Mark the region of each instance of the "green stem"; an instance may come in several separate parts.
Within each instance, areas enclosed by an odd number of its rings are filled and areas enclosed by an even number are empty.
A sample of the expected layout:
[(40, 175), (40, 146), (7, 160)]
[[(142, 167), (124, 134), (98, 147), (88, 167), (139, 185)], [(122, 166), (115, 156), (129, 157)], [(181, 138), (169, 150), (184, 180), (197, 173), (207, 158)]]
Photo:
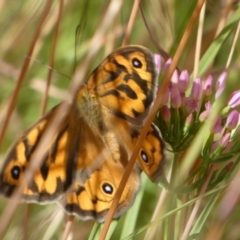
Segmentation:
[[(177, 173), (179, 162), (180, 154), (174, 154), (174, 156), (172, 168), (172, 172), (170, 182), (170, 187), (171, 191), (169, 194), (169, 205), (168, 207), (169, 211), (170, 211), (175, 208), (176, 208), (177, 201), (177, 197), (175, 192), (174, 191), (175, 187), (176, 189), (177, 177)], [(174, 239), (175, 234), (175, 230), (178, 231), (177, 229), (173, 228), (174, 225), (175, 227), (176, 219), (176, 215), (173, 215), (169, 217), (168, 221), (166, 221), (168, 232), (167, 230), (169, 239)]]
[(178, 167), (179, 163), (180, 155), (179, 153), (175, 153), (174, 156), (172, 167), (172, 172), (170, 182), (171, 189), (174, 190), (176, 186), (176, 180)]

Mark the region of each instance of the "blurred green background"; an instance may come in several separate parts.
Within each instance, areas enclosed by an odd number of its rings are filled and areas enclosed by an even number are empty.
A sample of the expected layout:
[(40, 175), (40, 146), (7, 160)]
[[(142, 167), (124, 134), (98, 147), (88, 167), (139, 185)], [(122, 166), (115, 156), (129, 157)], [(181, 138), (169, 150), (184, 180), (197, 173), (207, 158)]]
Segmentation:
[[(69, 86), (76, 67), (84, 63), (86, 53), (89, 49), (89, 44), (100, 23), (104, 16), (111, 1), (102, 0), (96, 1), (91, 0), (77, 1), (64, 1), (63, 13), (60, 22), (59, 35), (56, 47), (56, 54), (54, 58), (54, 67), (47, 107), (49, 109), (56, 105), (62, 100)], [(0, 126), (2, 127), (6, 112), (19, 75), (38, 24), (46, 1), (26, 0), (17, 2), (12, 0), (0, 1)], [(0, 161), (2, 162), (7, 149), (21, 134), (25, 130), (41, 117), (41, 109), (48, 69), (50, 53), (52, 46), (55, 25), (58, 13), (59, 2), (54, 0), (50, 12), (46, 19), (31, 60), (31, 64), (21, 87), (11, 119), (8, 124), (7, 132), (0, 150)], [(150, 49), (154, 52), (159, 52), (150, 37), (149, 32), (156, 43), (164, 49), (169, 56), (173, 57), (192, 14), (197, 1), (181, 0), (166, 0), (162, 1), (141, 1), (141, 7), (148, 25), (148, 31), (139, 10), (130, 35), (129, 44), (140, 44)], [(119, 222), (111, 239), (120, 239), (145, 226), (148, 228), (152, 214), (155, 210), (161, 188), (151, 182), (143, 175), (143, 186), (136, 201), (130, 212), (124, 215)], [(123, 1), (121, 8), (103, 40), (104, 44), (92, 62), (88, 69), (89, 74), (103, 59), (109, 53), (114, 49), (121, 46), (123, 41), (133, 6), (134, 1)], [(225, 9), (224, 5), (225, 1), (207, 1), (201, 47), (201, 56), (212, 46), (222, 14)], [(32, 205), (28, 225), (28, 239), (42, 239), (49, 225), (59, 210), (55, 205), (44, 206)], [(213, 61), (208, 63), (207, 69), (201, 77), (211, 72), (216, 79), (219, 74), (225, 67), (237, 24), (230, 25), (231, 34), (222, 41), (220, 49), (215, 56)], [(178, 65), (179, 69), (187, 69), (191, 74), (194, 67), (194, 58), (198, 26), (196, 24)], [(4, 239), (16, 239), (23, 231), (23, 221), (26, 210), (26, 205), (21, 205), (16, 213), (6, 234)], [(234, 89), (239, 80), (239, 60), (240, 44), (237, 44), (234, 50), (232, 61), (230, 65), (229, 91)], [(88, 239), (93, 222), (83, 222), (75, 220), (72, 232), (72, 239)], [(226, 234), (236, 231), (239, 235), (233, 233), (228, 239), (239, 239), (240, 233), (238, 228), (239, 220), (236, 213), (229, 222), (230, 226), (226, 228)], [(50, 239), (60, 239), (64, 230), (64, 220), (55, 230), (53, 225)], [(235, 1), (228, 16), (229, 19), (235, 12), (239, 11), (239, 2)], [(0, 212), (4, 210), (6, 200), (1, 197), (0, 202)], [(128, 239), (144, 239), (144, 230), (143, 233)], [(156, 234), (152, 239), (161, 239)], [(210, 217), (210, 221), (214, 221), (214, 217)], [(176, 233), (175, 239), (178, 239), (178, 233)]]

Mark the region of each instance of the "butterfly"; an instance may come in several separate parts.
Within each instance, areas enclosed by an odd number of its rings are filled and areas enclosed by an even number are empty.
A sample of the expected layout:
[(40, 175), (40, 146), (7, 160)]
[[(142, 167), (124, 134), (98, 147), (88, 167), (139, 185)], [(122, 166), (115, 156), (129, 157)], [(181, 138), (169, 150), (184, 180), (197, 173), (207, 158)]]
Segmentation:
[[(45, 203), (55, 201), (59, 203), (69, 214), (76, 215), (85, 220), (92, 219), (100, 222), (104, 221), (122, 177), (124, 171), (151, 107), (156, 96), (157, 86), (159, 55), (151, 53), (148, 49), (141, 46), (132, 45), (120, 48), (111, 53), (92, 73), (88, 79), (79, 88), (73, 102), (68, 104), (64, 111), (64, 116), (55, 134), (48, 142), (42, 156), (41, 163), (32, 180), (22, 188), (22, 198), (27, 202)], [(54, 122), (55, 117), (64, 103), (60, 103), (49, 112), (23, 134), (10, 149), (3, 164), (0, 174), (0, 193), (10, 198), (15, 189), (21, 182), (30, 162), (34, 160), (36, 151), (41, 140)], [(118, 217), (131, 206), (140, 186), (140, 174), (142, 170), (153, 181), (157, 181), (161, 175), (165, 157), (165, 147), (158, 127), (152, 123), (144, 140), (135, 165), (125, 187), (114, 217)]]

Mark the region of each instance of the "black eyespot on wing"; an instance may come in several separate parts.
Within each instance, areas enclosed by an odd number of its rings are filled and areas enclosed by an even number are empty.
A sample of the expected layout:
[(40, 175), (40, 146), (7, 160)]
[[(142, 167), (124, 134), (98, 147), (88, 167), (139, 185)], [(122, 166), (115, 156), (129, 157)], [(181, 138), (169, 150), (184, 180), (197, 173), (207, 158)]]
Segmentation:
[(140, 154), (142, 159), (145, 163), (148, 163), (149, 161), (147, 154), (146, 155), (145, 151), (141, 150)]
[(18, 166), (14, 166), (11, 170), (11, 175), (14, 180), (18, 180), (20, 176), (21, 172), (21, 168)]
[(106, 183), (102, 184), (102, 190), (107, 194), (112, 195), (114, 189), (113, 188), (109, 183)]
[(133, 57), (132, 62), (133, 67), (137, 68), (141, 68), (142, 67), (142, 63), (139, 59), (135, 58), (134, 59)]

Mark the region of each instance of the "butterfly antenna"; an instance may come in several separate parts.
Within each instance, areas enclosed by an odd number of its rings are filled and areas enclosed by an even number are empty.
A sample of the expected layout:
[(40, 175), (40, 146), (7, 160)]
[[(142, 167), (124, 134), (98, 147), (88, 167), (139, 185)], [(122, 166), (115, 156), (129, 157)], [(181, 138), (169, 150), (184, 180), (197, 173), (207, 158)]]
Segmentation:
[(27, 58), (34, 62), (38, 63), (45, 67), (49, 69), (53, 72), (58, 74), (68, 79), (69, 79), (71, 78), (67, 75), (59, 71), (47, 64), (42, 61), (38, 60), (40, 59), (32, 58), (31, 56), (27, 56), (24, 58)]
[[(88, 6), (90, 1), (85, 1), (84, 7), (83, 7), (81, 12), (80, 15), (80, 20), (75, 32), (75, 44), (74, 55), (74, 59), (73, 72), (75, 72), (77, 61), (77, 56), (78, 42), (81, 42), (82, 37), (82, 33), (84, 32), (85, 24), (86, 26), (87, 12)], [(77, 40), (81, 39), (80, 40), (80, 41)], [(80, 31), (81, 29), (82, 31)]]
[(80, 24), (79, 24), (76, 29), (75, 36), (75, 42), (74, 46), (75, 44), (74, 49), (74, 59), (73, 72), (74, 72), (76, 68), (77, 58), (77, 46), (79, 33), (81, 26)]
[(157, 49), (161, 55), (165, 60), (165, 61), (169, 59), (170, 57), (167, 53), (167, 52), (162, 49), (159, 45), (156, 40), (153, 36), (150, 30), (150, 28), (144, 14), (141, 3), (140, 6), (140, 12), (145, 25), (148, 32), (150, 38), (154, 45)]

